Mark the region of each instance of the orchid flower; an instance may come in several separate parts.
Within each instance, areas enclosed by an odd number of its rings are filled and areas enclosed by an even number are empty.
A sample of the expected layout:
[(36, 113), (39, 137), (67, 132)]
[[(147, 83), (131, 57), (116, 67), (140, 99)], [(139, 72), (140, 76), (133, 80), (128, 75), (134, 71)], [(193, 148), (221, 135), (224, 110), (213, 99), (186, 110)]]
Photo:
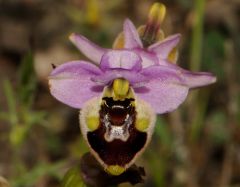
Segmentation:
[[(214, 83), (216, 79), (211, 73), (201, 72), (192, 72), (184, 69), (170, 62), (168, 57), (175, 48), (179, 41), (181, 35), (177, 34), (158, 41), (145, 45), (137, 30), (131, 21), (128, 19), (124, 21), (123, 32), (123, 49), (106, 49), (98, 46), (83, 36), (75, 34), (70, 35), (70, 39), (77, 47), (91, 61), (83, 61), (83, 60), (67, 62), (55, 68), (49, 76), (49, 82), (51, 94), (60, 101), (74, 108), (82, 109), (80, 116), (80, 126), (83, 134), (93, 154), (105, 169), (105, 170), (114, 175), (119, 175), (129, 167), (145, 148), (149, 141), (152, 134), (156, 118), (156, 114), (161, 114), (173, 111), (186, 99), (189, 89), (204, 86)], [(160, 11), (160, 22), (163, 18), (163, 4), (158, 5), (157, 10)]]

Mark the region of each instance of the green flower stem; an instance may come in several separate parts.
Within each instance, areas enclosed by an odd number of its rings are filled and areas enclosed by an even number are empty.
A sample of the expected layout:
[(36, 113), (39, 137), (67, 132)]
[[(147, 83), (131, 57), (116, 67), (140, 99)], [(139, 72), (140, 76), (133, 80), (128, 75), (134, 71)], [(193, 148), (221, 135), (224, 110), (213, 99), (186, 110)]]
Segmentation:
[(193, 101), (191, 104), (191, 108), (195, 106), (194, 115), (193, 119), (192, 120), (190, 137), (192, 142), (198, 139), (201, 133), (201, 129), (202, 129), (206, 112), (206, 110), (209, 98), (209, 91), (207, 90), (208, 91), (204, 90), (206, 91), (198, 91), (195, 96)]
[[(193, 26), (192, 35), (191, 53), (190, 62), (190, 69), (194, 71), (198, 71), (201, 67), (203, 39), (203, 26), (204, 14), (205, 0), (195, 0), (195, 9), (194, 7), (195, 15), (195, 21)], [(209, 94), (204, 94), (204, 97), (200, 97), (201, 93), (198, 91), (193, 94), (192, 101), (190, 104), (190, 111), (194, 110), (191, 127), (190, 132), (190, 137), (191, 141), (194, 140), (198, 139), (201, 130), (207, 104), (208, 97), (207, 95)]]
[(190, 69), (194, 71), (200, 70), (202, 52), (203, 30), (204, 11), (205, 4), (205, 0), (195, 0), (195, 21), (193, 27), (192, 35), (191, 54)]

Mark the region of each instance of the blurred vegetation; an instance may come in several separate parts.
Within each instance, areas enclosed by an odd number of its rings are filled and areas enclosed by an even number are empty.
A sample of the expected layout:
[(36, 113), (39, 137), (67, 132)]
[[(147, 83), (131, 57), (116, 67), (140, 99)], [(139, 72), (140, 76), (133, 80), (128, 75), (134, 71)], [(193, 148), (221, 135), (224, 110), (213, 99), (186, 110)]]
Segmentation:
[[(58, 64), (71, 60), (85, 58), (68, 42), (68, 35), (73, 32), (80, 33), (102, 46), (111, 47), (114, 39), (121, 30), (124, 19), (128, 17), (138, 26), (145, 23), (149, 8), (154, 1), (134, 0), (60, 0), (0, 0), (0, 144), (2, 148), (0, 154), (0, 186), (5, 183), (3, 177), (14, 187), (52, 187), (59, 186), (66, 172), (71, 168), (75, 172), (74, 167), (88, 149), (83, 140), (78, 127), (78, 112), (56, 101), (50, 94), (48, 89), (47, 78), (51, 70), (51, 63)], [(180, 0), (162, 1), (168, 8), (167, 17), (162, 26), (166, 35), (179, 32), (183, 35), (179, 48), (179, 65), (188, 69), (214, 72), (218, 79), (216, 84), (197, 90), (192, 90), (184, 104), (174, 112), (159, 116), (151, 144), (141, 158), (137, 161), (137, 165), (144, 167), (146, 172), (145, 183), (136, 186), (171, 187), (240, 187), (240, 66), (239, 62), (240, 36), (240, 2), (236, 0), (205, 0), (186, 1)], [(77, 177), (73, 179), (81, 182), (81, 178)], [(131, 184), (124, 183), (119, 186), (128, 186)]]

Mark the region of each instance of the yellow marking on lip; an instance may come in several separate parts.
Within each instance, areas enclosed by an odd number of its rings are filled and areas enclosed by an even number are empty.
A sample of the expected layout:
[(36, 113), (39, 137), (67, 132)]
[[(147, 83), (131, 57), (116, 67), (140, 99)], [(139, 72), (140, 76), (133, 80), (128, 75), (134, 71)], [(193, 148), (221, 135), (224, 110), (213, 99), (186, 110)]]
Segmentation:
[(109, 174), (116, 176), (121, 175), (125, 170), (125, 168), (118, 165), (111, 165), (107, 167), (106, 170)]
[(113, 90), (116, 97), (123, 98), (127, 96), (130, 86), (129, 87), (129, 82), (127, 80), (119, 78), (120, 79), (115, 79), (113, 82)]
[(135, 124), (136, 129), (142, 132), (146, 130), (149, 126), (150, 122), (149, 124), (149, 119), (145, 118), (141, 118), (136, 120), (136, 126)]
[(96, 130), (97, 128), (98, 130), (99, 124), (99, 118), (94, 116), (90, 116), (92, 117), (87, 117), (86, 119), (87, 127), (92, 131)]

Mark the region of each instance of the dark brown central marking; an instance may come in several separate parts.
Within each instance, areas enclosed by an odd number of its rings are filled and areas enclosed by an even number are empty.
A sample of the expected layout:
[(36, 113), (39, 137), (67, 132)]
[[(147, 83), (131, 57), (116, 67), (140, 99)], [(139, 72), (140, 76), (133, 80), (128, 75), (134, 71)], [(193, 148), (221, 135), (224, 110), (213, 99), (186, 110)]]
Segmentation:
[(135, 108), (131, 106), (131, 101), (134, 101), (134, 99), (126, 99), (123, 101), (115, 101), (111, 98), (104, 97), (103, 99), (105, 102), (100, 111), (100, 118), (104, 118), (104, 116), (108, 114), (108, 115), (110, 118), (110, 122), (116, 126), (120, 126), (123, 125), (125, 118), (126, 120), (127, 114), (131, 115), (135, 115)]
[[(87, 135), (88, 141), (93, 150), (98, 153), (99, 157), (108, 165), (118, 165), (123, 166), (128, 163), (133, 159), (137, 152), (139, 152), (144, 146), (146, 142), (147, 138), (147, 133), (143, 132), (136, 131), (134, 124), (136, 120), (136, 114), (135, 107), (131, 103), (135, 99), (126, 99), (123, 101), (115, 101), (111, 98), (102, 98), (105, 102), (101, 107), (99, 114), (100, 114), (100, 128), (92, 132), (88, 132)], [(106, 133), (106, 128), (104, 122), (104, 118), (107, 114), (112, 125), (116, 126), (120, 126), (124, 124), (127, 115), (129, 115), (133, 120), (128, 129), (130, 135), (126, 142), (119, 139), (115, 139), (111, 142), (107, 142), (104, 137), (105, 131)]]

